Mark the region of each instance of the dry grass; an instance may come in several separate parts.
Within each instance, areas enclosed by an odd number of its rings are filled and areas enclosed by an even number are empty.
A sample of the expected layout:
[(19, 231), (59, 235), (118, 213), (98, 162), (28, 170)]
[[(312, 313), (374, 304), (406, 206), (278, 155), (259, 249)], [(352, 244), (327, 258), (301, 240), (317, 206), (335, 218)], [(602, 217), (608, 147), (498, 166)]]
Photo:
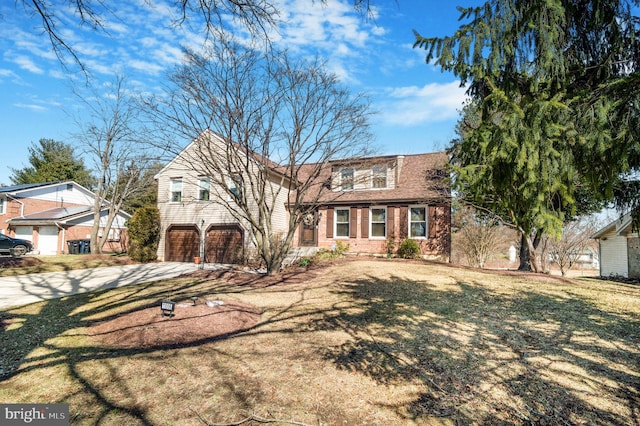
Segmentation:
[(0, 277), (21, 275), (37, 273), (69, 271), (69, 270), (93, 268), (124, 265), (135, 263), (128, 256), (122, 255), (113, 255), (109, 254), (97, 255), (82, 254), (82, 255), (31, 256), (30, 255), (21, 257), (0, 256)]
[[(496, 274), (441, 265), (393, 261), (356, 260), (276, 279), (251, 276), (191, 277), (110, 290), (29, 305), (0, 312), (2, 331), (0, 338), (0, 402), (69, 402), (73, 425), (194, 425), (236, 422), (250, 415), (316, 425), (476, 424), (579, 424), (638, 425), (640, 421), (640, 287), (595, 280), (572, 280), (516, 274)], [(213, 296), (256, 306), (263, 312), (260, 322), (246, 331), (198, 341), (179, 347), (165, 346), (125, 349), (101, 346), (86, 333), (94, 323), (156, 304), (166, 296), (179, 300), (195, 296)]]

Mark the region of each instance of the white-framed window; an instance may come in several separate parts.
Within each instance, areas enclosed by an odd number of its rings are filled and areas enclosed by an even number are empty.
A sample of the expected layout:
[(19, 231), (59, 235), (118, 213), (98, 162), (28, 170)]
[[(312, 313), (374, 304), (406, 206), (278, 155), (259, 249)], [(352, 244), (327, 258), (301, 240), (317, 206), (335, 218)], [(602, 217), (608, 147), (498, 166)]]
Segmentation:
[(408, 214), (409, 214), (409, 238), (427, 238), (428, 235), (427, 230), (427, 206), (410, 206)]
[(380, 189), (387, 188), (387, 167), (383, 165), (376, 165), (372, 167), (372, 188), (376, 189)]
[(209, 201), (210, 199), (210, 179), (207, 177), (201, 177), (203, 178), (199, 178), (198, 185), (198, 200), (201, 201)]
[(236, 199), (238, 200), (242, 198), (243, 184), (242, 176), (239, 174), (235, 174), (230, 177), (228, 184), (229, 190), (233, 196), (232, 199)]
[(339, 209), (335, 209), (335, 230), (334, 234), (336, 238), (349, 238), (350, 232), (350, 208), (341, 208)]
[(370, 210), (370, 234), (369, 234), (371, 238), (386, 238), (386, 207), (371, 207)]
[(182, 200), (182, 187), (183, 185), (182, 178), (173, 178), (170, 182), (170, 201), (173, 202), (181, 202)]
[(355, 172), (353, 168), (344, 168), (340, 170), (340, 187), (342, 191), (350, 190), (354, 190), (354, 178)]
[(6, 198), (0, 198), (0, 214), (6, 214)]

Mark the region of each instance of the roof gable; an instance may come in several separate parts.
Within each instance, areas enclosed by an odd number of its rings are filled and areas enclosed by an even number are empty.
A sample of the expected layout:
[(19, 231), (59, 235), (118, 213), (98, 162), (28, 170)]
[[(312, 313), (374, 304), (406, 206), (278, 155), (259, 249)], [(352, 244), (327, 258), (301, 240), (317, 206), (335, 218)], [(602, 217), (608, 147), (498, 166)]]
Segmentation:
[(610, 233), (615, 231), (615, 235), (622, 236), (626, 236), (632, 232), (632, 218), (630, 213), (626, 213), (626, 214), (616, 219), (605, 226), (593, 234), (591, 238), (596, 239), (600, 239)]
[(74, 181), (69, 180), (67, 181), (60, 181), (28, 184), (0, 187), (0, 194), (5, 194), (13, 196), (28, 198), (29, 197), (29, 193), (34, 191), (47, 192), (48, 190), (55, 191), (62, 185), (70, 185), (74, 188), (82, 192), (93, 199), (96, 195), (93, 192)]
[[(8, 220), (8, 223), (15, 225), (34, 224), (65, 223), (79, 218), (92, 217), (94, 213), (94, 210), (92, 206), (75, 206), (73, 207), (58, 207), (14, 218)], [(118, 215), (127, 220), (131, 218), (130, 214), (119, 210)], [(101, 209), (101, 215), (104, 216), (108, 210), (106, 206)]]

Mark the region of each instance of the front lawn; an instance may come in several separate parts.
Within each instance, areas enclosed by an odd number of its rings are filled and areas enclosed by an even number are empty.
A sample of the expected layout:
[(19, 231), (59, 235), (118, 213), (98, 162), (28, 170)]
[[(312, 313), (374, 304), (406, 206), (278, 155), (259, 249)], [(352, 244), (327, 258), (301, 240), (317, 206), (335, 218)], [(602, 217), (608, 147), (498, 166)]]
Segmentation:
[[(640, 286), (588, 279), (575, 280), (510, 273), (494, 273), (412, 261), (356, 259), (274, 278), (228, 271), (199, 275), (69, 297), (0, 311), (0, 402), (69, 403), (73, 425), (159, 425), (256, 424), (277, 419), (281, 425), (524, 424), (564, 425), (569, 424), (631, 425), (640, 423)], [(222, 333), (181, 343), (128, 348), (104, 344), (93, 331), (96, 325), (154, 306), (165, 298), (188, 303), (196, 295), (199, 304), (211, 298), (254, 307), (260, 319), (242, 331)], [(183, 319), (177, 311), (169, 324), (179, 328)], [(153, 326), (139, 327), (139, 333), (153, 331)]]

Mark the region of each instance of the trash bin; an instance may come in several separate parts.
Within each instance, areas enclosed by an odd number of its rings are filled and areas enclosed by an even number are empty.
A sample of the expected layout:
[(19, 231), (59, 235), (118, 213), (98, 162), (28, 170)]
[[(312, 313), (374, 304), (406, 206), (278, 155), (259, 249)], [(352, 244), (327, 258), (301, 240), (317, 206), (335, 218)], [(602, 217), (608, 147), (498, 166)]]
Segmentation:
[(79, 254), (79, 241), (77, 240), (68, 240), (67, 242), (68, 250), (68, 254)]
[(84, 254), (89, 254), (90, 252), (90, 240), (79, 240), (80, 245), (79, 246), (79, 253)]

